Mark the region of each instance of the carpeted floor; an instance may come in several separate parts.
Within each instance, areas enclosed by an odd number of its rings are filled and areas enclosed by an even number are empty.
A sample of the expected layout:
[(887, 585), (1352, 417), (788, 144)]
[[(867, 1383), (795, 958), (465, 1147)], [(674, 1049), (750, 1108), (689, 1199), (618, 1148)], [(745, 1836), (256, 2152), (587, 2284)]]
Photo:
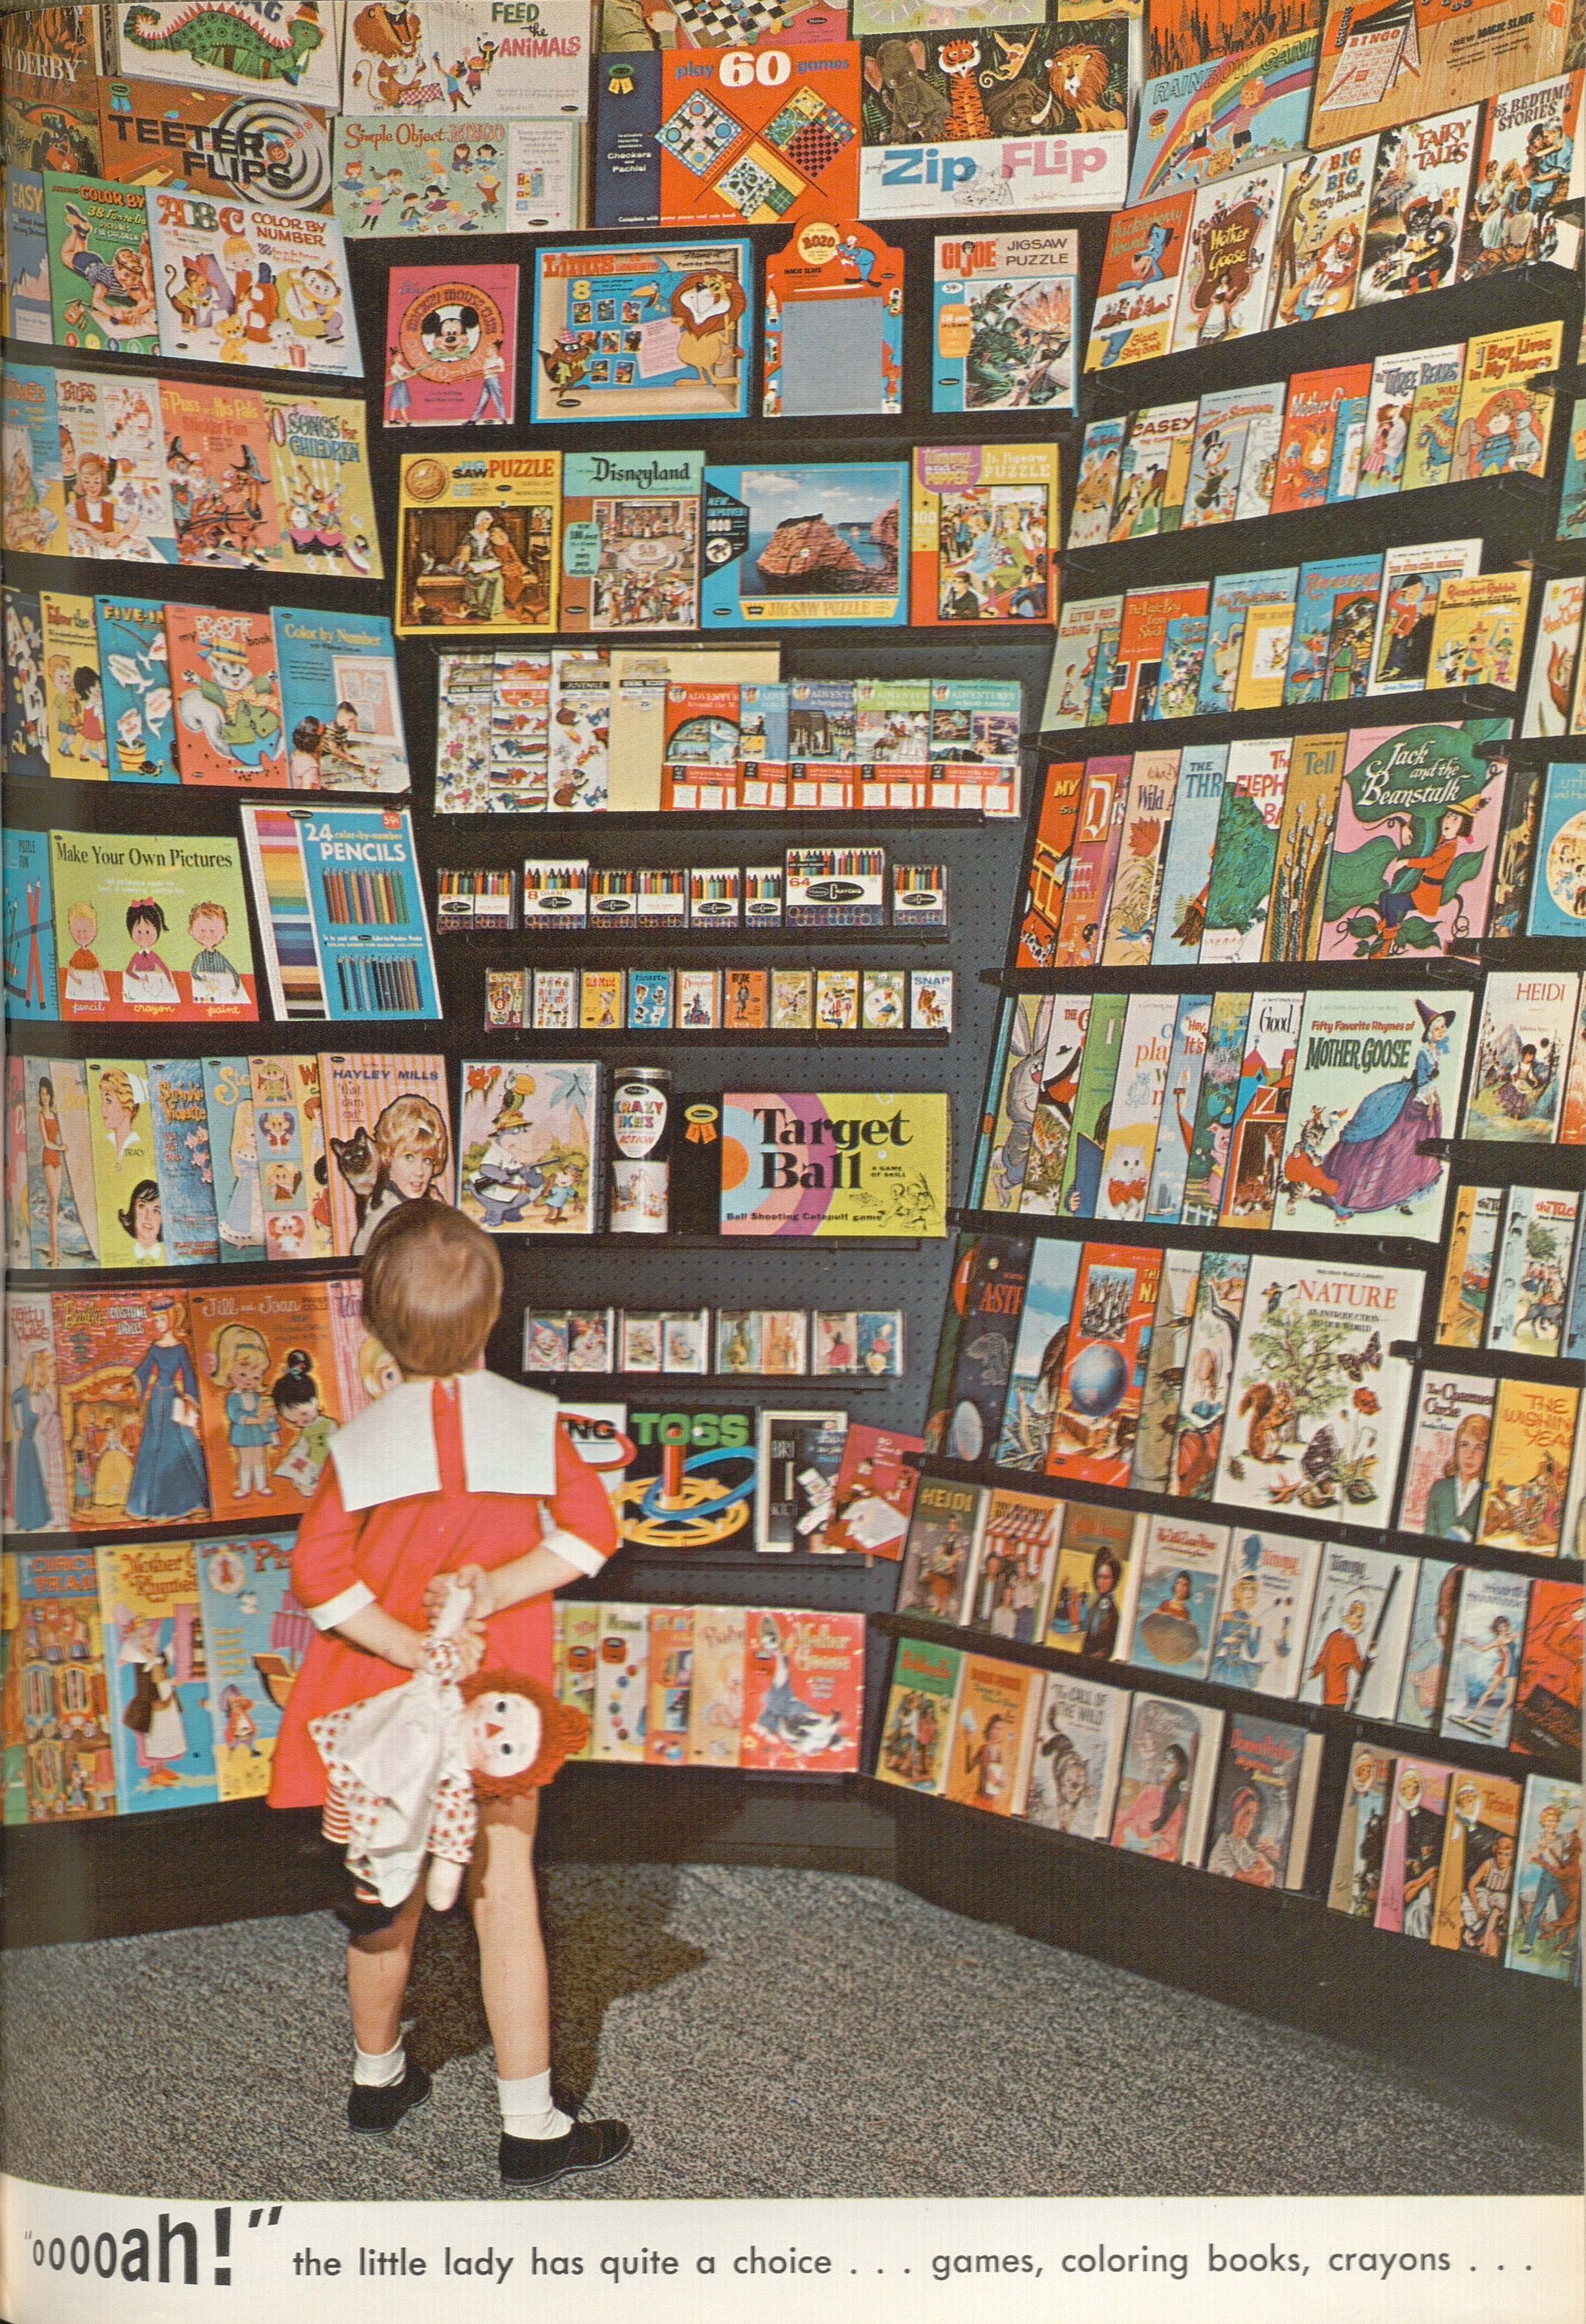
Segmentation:
[[(558, 2079), (634, 2126), (635, 2153), (622, 2168), (554, 2190), (589, 2199), (834, 2196), (1441, 2194), (1575, 2191), (1580, 2161), (1398, 2082), (1351, 2052), (936, 1908), (884, 1884), (809, 1871), (560, 1866), (544, 1879), (554, 1969)], [(428, 1919), (411, 1990), (414, 2052), (436, 2075), (434, 2101), (385, 2142), (353, 2138), (343, 2116), (349, 2058), (339, 1924), (318, 1915), (16, 1953), (3, 1964), (7, 2170), (37, 2181), (141, 2196), (456, 2199), (497, 2197), (493, 2066), (466, 1923)]]

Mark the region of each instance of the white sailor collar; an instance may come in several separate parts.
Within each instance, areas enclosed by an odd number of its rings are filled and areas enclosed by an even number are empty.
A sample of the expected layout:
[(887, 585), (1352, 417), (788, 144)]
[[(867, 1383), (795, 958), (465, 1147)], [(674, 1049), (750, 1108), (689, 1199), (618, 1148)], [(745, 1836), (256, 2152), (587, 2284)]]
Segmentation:
[[(557, 1400), (548, 1394), (516, 1385), (484, 1370), (463, 1374), (449, 1385), (458, 1399), (466, 1489), (471, 1492), (553, 1498), (557, 1489)], [(413, 1379), (389, 1390), (331, 1437), (329, 1446), (345, 1508), (350, 1512), (439, 1490), (441, 1482), (434, 1423), (432, 1381)]]

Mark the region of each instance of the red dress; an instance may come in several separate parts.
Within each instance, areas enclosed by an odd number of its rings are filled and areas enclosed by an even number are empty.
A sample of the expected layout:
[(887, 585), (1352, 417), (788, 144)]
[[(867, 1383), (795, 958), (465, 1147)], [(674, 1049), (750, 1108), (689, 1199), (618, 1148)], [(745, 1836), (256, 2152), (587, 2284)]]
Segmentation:
[[(473, 1563), (489, 1570), (509, 1563), (536, 1548), (545, 1536), (540, 1499), (529, 1494), (469, 1492), (466, 1487), (461, 1425), (455, 1396), (438, 1381), (431, 1393), (440, 1489), (347, 1513), (333, 1462), (327, 1464), (299, 1530), (291, 1567), (293, 1594), (309, 1614), (351, 1593), (366, 1605), (365, 1589), (385, 1611), (421, 1633), (428, 1626), (423, 1595), (435, 1576)], [(290, 1695), (275, 1749), (269, 1803), (281, 1809), (323, 1804), (327, 1794), (326, 1773), (308, 1730), (309, 1720), (404, 1683), (411, 1674), (325, 1630), (315, 1635)], [(548, 1502), (553, 1526), (604, 1559), (617, 1544), (609, 1499), (597, 1473), (580, 1459), (564, 1426), (556, 1427), (556, 1492)], [(488, 1624), (485, 1666), (510, 1669), (549, 1683), (552, 1677), (552, 1598), (543, 1594), (494, 1616)]]

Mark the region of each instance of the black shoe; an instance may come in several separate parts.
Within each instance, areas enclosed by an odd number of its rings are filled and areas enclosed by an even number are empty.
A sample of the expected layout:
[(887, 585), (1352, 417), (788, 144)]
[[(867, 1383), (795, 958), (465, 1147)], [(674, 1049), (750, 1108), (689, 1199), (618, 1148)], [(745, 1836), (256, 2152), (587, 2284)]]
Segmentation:
[(429, 2074), (410, 2057), (401, 2081), (383, 2088), (354, 2084), (347, 2101), (347, 2122), (352, 2132), (372, 2135), (389, 2135), (407, 2113), (428, 2101), (432, 2089)]
[(632, 2135), (626, 2124), (613, 2120), (593, 2121), (579, 2116), (561, 2137), (547, 2140), (531, 2140), (503, 2133), (498, 2154), (502, 2181), (514, 2185), (548, 2185), (576, 2171), (604, 2169), (622, 2160), (632, 2149)]

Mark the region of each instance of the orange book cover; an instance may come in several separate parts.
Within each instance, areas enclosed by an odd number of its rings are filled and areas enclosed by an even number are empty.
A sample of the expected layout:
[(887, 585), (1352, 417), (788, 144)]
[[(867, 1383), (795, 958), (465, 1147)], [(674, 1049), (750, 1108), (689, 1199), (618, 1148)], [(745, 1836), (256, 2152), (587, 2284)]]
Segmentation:
[(212, 1472), (215, 1516), (226, 1521), (277, 1521), (300, 1516), (319, 1481), (334, 1432), (345, 1416), (325, 1283), (285, 1283), (195, 1293), (192, 1304), (204, 1440)]

